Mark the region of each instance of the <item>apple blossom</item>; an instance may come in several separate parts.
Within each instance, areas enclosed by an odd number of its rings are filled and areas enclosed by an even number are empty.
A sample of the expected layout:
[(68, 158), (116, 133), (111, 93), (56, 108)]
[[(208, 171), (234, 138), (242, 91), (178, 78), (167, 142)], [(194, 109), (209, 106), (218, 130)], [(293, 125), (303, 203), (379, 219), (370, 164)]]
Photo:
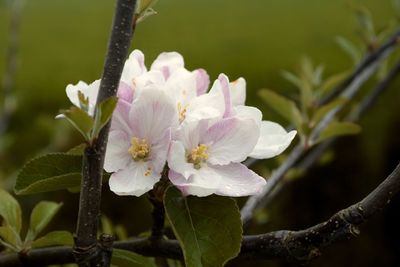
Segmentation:
[(244, 160), (253, 149), (257, 142), (259, 135), (258, 126), (254, 120), (247, 118), (226, 118), (214, 123), (209, 119), (182, 123), (174, 135), (168, 157), (169, 175), (171, 182), (187, 195), (206, 196), (211, 194), (215, 194), (229, 196), (243, 196), (256, 194), (260, 192), (266, 183), (264, 179), (240, 163)]
[(109, 182), (110, 189), (115, 193), (119, 195), (130, 195), (139, 196), (152, 189), (155, 183), (160, 179), (162, 171), (166, 161), (171, 135), (171, 129), (177, 121), (174, 103), (170, 97), (164, 91), (157, 88), (147, 88), (146, 90), (140, 91), (132, 103), (122, 102), (121, 108), (114, 111), (113, 119), (106, 152), (104, 168), (107, 172), (112, 172)]

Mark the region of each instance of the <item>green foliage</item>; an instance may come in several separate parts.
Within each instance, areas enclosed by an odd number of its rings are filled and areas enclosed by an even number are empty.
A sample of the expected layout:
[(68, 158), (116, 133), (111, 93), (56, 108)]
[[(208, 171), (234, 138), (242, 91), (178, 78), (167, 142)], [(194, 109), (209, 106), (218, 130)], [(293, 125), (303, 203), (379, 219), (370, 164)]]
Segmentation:
[(165, 193), (164, 204), (167, 216), (175, 234), (180, 243), (183, 250), (186, 266), (191, 267), (215, 267), (222, 266), (229, 260), (237, 256), (239, 252), (242, 236), (242, 229), (239, 210), (234, 200), (226, 197), (214, 196), (200, 198), (191, 196), (187, 197), (182, 196), (179, 190), (171, 186)]
[(344, 98), (337, 98), (329, 103), (317, 108), (312, 117), (311, 122), (312, 125), (315, 125), (321, 121), (324, 117), (326, 115), (332, 110), (336, 108), (345, 104), (348, 100)]
[(74, 107), (74, 106), (67, 110), (61, 111), (62, 115), (59, 116), (59, 118), (66, 118), (82, 135), (87, 142), (90, 143), (95, 139), (96, 139), (100, 131), (107, 123), (111, 119), (112, 115), (117, 103), (118, 98), (114, 96), (107, 99), (103, 101), (97, 106), (96, 111), (94, 118), (90, 116), (87, 112), (86, 104), (85, 100), (82, 94), (80, 96), (80, 101), (82, 108)]
[(300, 128), (303, 120), (301, 114), (294, 101), (291, 100), (276, 93), (271, 90), (267, 89), (263, 89), (259, 91), (259, 94), (266, 103), (275, 111), (290, 122), (294, 124), (298, 128)]
[(18, 175), (16, 181), (15, 190), (17, 194), (28, 194), (52, 191), (71, 188), (80, 186), (81, 176), (81, 164), (82, 160), (81, 156), (77, 156), (60, 153), (50, 154), (33, 159), (26, 164)]
[(16, 234), (19, 234), (21, 229), (22, 223), (22, 214), (20, 206), (18, 202), (6, 191), (2, 189), (0, 189), (0, 215), (3, 219), (3, 225), (7, 226), (7, 225), (11, 227)]
[(333, 122), (327, 126), (320, 134), (316, 142), (317, 143), (321, 142), (327, 139), (339, 136), (348, 135), (352, 135), (357, 134), (361, 131), (361, 127), (360, 126), (353, 123), (347, 122)]
[(112, 266), (125, 267), (157, 267), (157, 266), (153, 258), (146, 257), (126, 250), (118, 249), (113, 249), (112, 259), (111, 260), (111, 264)]
[(31, 243), (31, 248), (36, 248), (53, 246), (66, 245), (70, 245), (70, 247), (73, 243), (73, 238), (71, 233), (66, 231), (53, 231), (46, 234), (46, 235), (35, 240)]
[(32, 240), (36, 238), (50, 222), (59, 210), (63, 204), (59, 203), (52, 202), (46, 201), (40, 201), (34, 208), (31, 214), (30, 223), (29, 229), (27, 235), (26, 240)]
[(141, 22), (151, 15), (154, 15), (158, 13), (153, 9), (153, 6), (159, 1), (157, 0), (140, 0), (138, 1), (137, 2), (136, 12), (137, 18), (137, 23)]
[(350, 56), (352, 60), (354, 65), (360, 64), (359, 63), (362, 58), (363, 51), (353, 43), (349, 40), (341, 36), (337, 36), (339, 37), (336, 37), (336, 42), (343, 50), (345, 52)]

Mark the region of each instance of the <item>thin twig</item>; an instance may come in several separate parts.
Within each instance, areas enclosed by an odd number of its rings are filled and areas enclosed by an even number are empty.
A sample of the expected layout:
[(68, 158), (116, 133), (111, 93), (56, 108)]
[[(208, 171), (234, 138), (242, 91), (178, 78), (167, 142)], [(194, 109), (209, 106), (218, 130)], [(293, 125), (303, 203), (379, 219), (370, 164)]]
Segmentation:
[[(112, 242), (98, 243), (97, 236), (100, 213), (102, 174), (110, 124), (109, 122), (101, 131), (97, 139), (85, 149), (83, 157), (82, 179), (80, 197), (78, 217), (74, 250), (74, 255), (77, 262), (80, 266), (106, 266), (111, 254), (103, 244), (112, 245)], [(127, 56), (136, 22), (134, 15), (136, 0), (117, 0), (116, 7), (111, 34), (97, 101), (97, 105), (106, 99), (116, 95), (124, 63)]]
[[(394, 50), (394, 46), (398, 43), (400, 32), (398, 32), (387, 41), (387, 42), (374, 52), (365, 57), (361, 64), (345, 82), (346, 87), (337, 90), (342, 98), (351, 99), (359, 91), (362, 86), (376, 71), (382, 61)], [(244, 224), (245, 224), (250, 220), (255, 209), (262, 206), (262, 203), (266, 203), (265, 199), (267, 199), (269, 195), (275, 187), (284, 177), (287, 171), (289, 170), (297, 164), (298, 160), (307, 154), (307, 150), (301, 148), (305, 146), (298, 145), (291, 153), (287, 159), (288, 163), (284, 162), (283, 167), (281, 166), (274, 172), (272, 177), (268, 181), (267, 185), (263, 191), (259, 195), (251, 196), (244, 205), (241, 211), (241, 217)], [(330, 111), (312, 131), (309, 138), (310, 142), (314, 142), (321, 132), (323, 130), (334, 120), (339, 111), (343, 109), (344, 105), (343, 103)], [(292, 160), (294, 154), (296, 159), (297, 160)], [(335, 93), (335, 97), (339, 95)], [(255, 162), (250, 162), (251, 164)]]
[[(352, 238), (359, 234), (358, 226), (387, 206), (393, 196), (397, 194), (400, 190), (400, 162), (392, 173), (379, 185), (361, 201), (351, 206), (336, 213), (328, 220), (304, 230), (294, 231), (284, 230), (276, 231), (259, 235), (252, 235), (244, 236), (241, 247), (239, 258), (248, 259), (276, 259), (276, 258), (306, 262), (320, 255), (320, 250), (328, 246), (337, 241)], [(124, 241), (114, 242), (114, 248), (126, 249), (147, 256), (181, 259), (183, 256), (178, 240), (166, 240), (162, 239), (155, 243), (148, 239), (143, 238)], [(24, 258), (24, 264), (28, 263), (32, 266), (39, 264), (45, 265), (70, 263), (74, 260), (71, 247), (63, 246), (65, 247), (55, 247), (35, 249), (28, 253)], [(17, 253), (0, 255), (0, 266), (4, 267), (19, 266), (23, 266)]]

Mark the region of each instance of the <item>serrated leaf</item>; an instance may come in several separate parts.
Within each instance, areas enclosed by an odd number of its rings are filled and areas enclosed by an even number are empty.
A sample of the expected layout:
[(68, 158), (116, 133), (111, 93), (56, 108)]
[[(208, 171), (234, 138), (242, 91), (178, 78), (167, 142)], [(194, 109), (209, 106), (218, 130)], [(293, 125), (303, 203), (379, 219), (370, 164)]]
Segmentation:
[(96, 138), (98, 135), (100, 131), (107, 123), (111, 118), (114, 110), (116, 106), (118, 99), (118, 98), (114, 96), (105, 100), (99, 104), (96, 110), (95, 123), (94, 121), (93, 131), (91, 135), (91, 139)]
[(0, 227), (0, 239), (4, 242), (10, 245), (15, 248), (18, 248), (21, 244), (20, 238), (18, 233), (9, 225), (5, 225)]
[(157, 266), (154, 259), (152, 258), (146, 257), (126, 250), (118, 249), (113, 249), (112, 259), (111, 260), (111, 264), (120, 267), (157, 267)]
[(43, 229), (47, 226), (62, 206), (62, 203), (58, 203), (47, 201), (40, 201), (34, 208), (31, 214), (29, 228), (27, 236), (27, 240), (31, 240), (35, 239), (37, 235), (41, 233)]
[(62, 116), (57, 117), (60, 118), (65, 118), (82, 134), (85, 139), (85, 140), (90, 141), (91, 139), (91, 132), (93, 128), (94, 124), (94, 119), (83, 110), (77, 107), (71, 107), (70, 109), (62, 111)]
[(67, 151), (66, 154), (72, 155), (76, 155), (78, 156), (83, 155), (84, 151), (87, 146), (86, 142), (76, 146)]
[(71, 233), (67, 231), (52, 231), (44, 236), (35, 240), (31, 243), (31, 247), (34, 248), (47, 247), (51, 246), (72, 245), (73, 243), (73, 238)]
[(328, 113), (335, 108), (339, 106), (344, 105), (347, 101), (347, 99), (343, 98), (338, 98), (318, 108), (314, 114), (311, 121), (312, 121), (313, 125), (315, 125), (321, 121), (325, 116)]
[(60, 153), (55, 154), (49, 154), (33, 159), (25, 165), (17, 177), (15, 188), (15, 192), (18, 194), (28, 194), (46, 192), (71, 188), (80, 186), (81, 178), (81, 173), (82, 157)]
[(301, 126), (303, 120), (300, 112), (295, 103), (291, 100), (290, 100), (283, 96), (278, 94), (271, 90), (267, 89), (263, 89), (259, 91), (259, 94), (266, 103), (275, 111), (290, 122), (297, 126), (296, 127), (298, 130)]
[(362, 53), (359, 48), (358, 48), (350, 41), (341, 36), (337, 36), (336, 39), (336, 43), (350, 56), (352, 60), (355, 65), (358, 64), (362, 57)]
[(179, 241), (183, 251), (185, 262), (187, 267), (215, 267), (222, 266), (229, 260), (237, 256), (240, 250), (240, 246), (242, 237), (242, 229), (239, 211), (235, 201), (230, 198), (217, 196), (213, 196), (201, 198), (191, 196), (187, 197), (182, 196), (179, 190), (171, 186), (165, 193), (164, 204), (167, 216), (170, 222), (176, 237)]
[(6, 191), (2, 189), (0, 189), (0, 215), (3, 219), (3, 225), (8, 225), (12, 227), (17, 234), (19, 234), (21, 229), (22, 223), (22, 214), (20, 206), (17, 200)]
[(327, 126), (320, 134), (318, 140), (317, 138), (316, 143), (318, 143), (330, 138), (346, 135), (352, 135), (357, 134), (361, 131), (361, 127), (360, 126), (353, 123), (347, 122), (333, 122)]

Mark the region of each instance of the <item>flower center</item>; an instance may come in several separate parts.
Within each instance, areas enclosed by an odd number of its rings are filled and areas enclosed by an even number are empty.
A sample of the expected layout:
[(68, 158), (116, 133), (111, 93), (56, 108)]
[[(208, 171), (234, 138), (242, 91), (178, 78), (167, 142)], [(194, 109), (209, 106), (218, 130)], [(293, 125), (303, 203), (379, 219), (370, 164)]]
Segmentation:
[(192, 149), (192, 150), (188, 156), (187, 155), (187, 160), (189, 163), (193, 163), (195, 169), (200, 169), (201, 165), (201, 163), (206, 161), (207, 160), (209, 156), (207, 152), (208, 148), (206, 145), (202, 144), (201, 144), (196, 147), (197, 148)]
[(177, 106), (179, 118), (180, 123), (181, 122), (185, 119), (187, 108), (188, 105), (182, 105), (179, 101), (177, 105)]
[(133, 137), (131, 140), (131, 145), (128, 151), (131, 155), (133, 160), (137, 161), (144, 160), (149, 156), (150, 151), (150, 147), (148, 143), (147, 143), (145, 139), (140, 139), (136, 137)]

